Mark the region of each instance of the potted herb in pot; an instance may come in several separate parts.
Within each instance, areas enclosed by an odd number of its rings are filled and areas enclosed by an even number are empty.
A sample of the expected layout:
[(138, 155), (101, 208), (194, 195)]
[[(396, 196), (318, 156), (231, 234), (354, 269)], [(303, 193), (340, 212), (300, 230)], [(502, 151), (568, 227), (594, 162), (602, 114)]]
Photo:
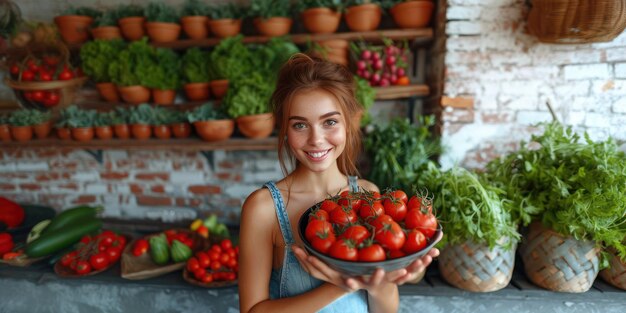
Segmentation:
[(138, 106), (130, 108), (129, 113), (129, 123), (131, 126), (131, 133), (133, 138), (143, 140), (150, 138), (152, 134), (152, 130), (151, 127), (154, 122), (154, 110), (148, 103), (143, 103)]
[(117, 107), (113, 112), (112, 110), (111, 122), (115, 136), (121, 139), (126, 139), (130, 138), (130, 128), (128, 124), (129, 122), (129, 110), (123, 107)]
[(258, 72), (253, 72), (248, 75), (239, 77), (231, 84), (230, 89), (223, 101), (223, 103), (229, 116), (236, 119), (237, 126), (243, 135), (249, 138), (264, 138), (269, 136), (275, 128), (275, 123), (273, 115), (270, 111), (269, 101), (272, 93), (275, 87), (275, 83)]
[(147, 37), (129, 44), (124, 50), (119, 52), (118, 57), (110, 62), (108, 70), (112, 81), (116, 84), (121, 97), (125, 102), (133, 104), (138, 104), (150, 101), (150, 90), (146, 85), (146, 81), (151, 74), (150, 69), (154, 62), (155, 49), (147, 43)]
[(362, 32), (365, 31), (372, 31), (378, 28), (381, 18), (382, 12), (379, 1), (371, 0), (351, 0), (346, 3), (345, 21), (350, 30)]
[(173, 7), (161, 2), (150, 2), (145, 9), (146, 25), (146, 30), (148, 35), (152, 41), (161, 43), (174, 41), (179, 37), (181, 30), (181, 26), (177, 23), (179, 20), (179, 13)]
[(11, 135), (9, 125), (9, 117), (3, 114), (0, 114), (0, 141), (6, 142), (11, 140)]
[(52, 129), (52, 116), (50, 111), (30, 110), (32, 121), (32, 125), (33, 131), (38, 139), (43, 139), (48, 137)]
[(261, 35), (271, 37), (282, 36), (288, 34), (292, 25), (291, 10), (291, 4), (289, 0), (251, 0), (250, 15), (254, 17), (253, 23), (255, 27)]
[(93, 27), (91, 30), (92, 35), (94, 39), (102, 39), (104, 40), (117, 39), (122, 37), (120, 29), (117, 25), (118, 18), (115, 10), (109, 10), (104, 12), (94, 20)]
[(121, 32), (124, 38), (130, 41), (140, 40), (145, 34), (144, 25), (145, 19), (144, 14), (144, 10), (141, 6), (130, 4), (123, 4), (117, 7), (116, 14)]
[(14, 140), (19, 141), (26, 141), (31, 140), (36, 127), (36, 136), (41, 139), (47, 137), (51, 130), (50, 112), (44, 112), (33, 109), (20, 109), (11, 113), (8, 119), (9, 129)]
[(187, 118), (190, 123), (194, 125), (196, 132), (202, 139), (210, 142), (224, 140), (230, 138), (234, 130), (234, 121), (230, 118), (220, 109), (214, 107), (212, 103), (206, 103), (187, 113)]
[(191, 132), (191, 126), (188, 120), (187, 116), (187, 112), (177, 110), (171, 113), (172, 118), (171, 122), (170, 127), (175, 138), (186, 138), (190, 136)]
[(234, 79), (247, 73), (252, 70), (251, 62), (252, 58), (251, 53), (247, 47), (242, 42), (243, 36), (239, 35), (238, 36), (230, 37), (223, 40), (210, 52), (209, 75), (211, 78), (210, 84), (211, 92), (217, 99), (221, 99), (227, 92), (230, 80)]
[(243, 8), (234, 3), (226, 3), (211, 8), (209, 12), (211, 18), (209, 22), (210, 31), (218, 38), (224, 38), (234, 36), (241, 32), (241, 28), (242, 20), (245, 16)]
[(71, 131), (68, 125), (67, 126), (67, 122), (69, 115), (66, 109), (59, 111), (59, 115), (54, 126), (55, 126), (57, 137), (62, 140), (67, 140), (71, 139)]
[(188, 37), (192, 39), (202, 39), (207, 37), (209, 33), (208, 22), (209, 18), (208, 17), (209, 8), (206, 4), (199, 0), (186, 0), (181, 11), (181, 22), (183, 30)]
[(175, 117), (172, 110), (160, 107), (153, 108), (154, 112), (154, 119), (152, 127), (153, 133), (156, 138), (161, 139), (167, 139), (171, 138), (171, 130), (169, 125), (175, 121)]
[(113, 138), (113, 117), (115, 113), (113, 110), (109, 112), (98, 112), (94, 119), (94, 124), (95, 134), (98, 139), (107, 140)]
[(95, 9), (87, 7), (71, 7), (67, 9), (60, 15), (54, 18), (54, 21), (58, 28), (61, 36), (64, 41), (69, 44), (79, 44), (89, 40), (89, 29), (95, 18), (96, 18), (102, 13)]
[(96, 87), (103, 99), (108, 102), (119, 102), (119, 96), (115, 85), (109, 73), (109, 64), (118, 57), (119, 52), (123, 50), (125, 43), (121, 40), (95, 40), (84, 44), (80, 49), (81, 69), (87, 75), (96, 83)]
[(94, 131), (93, 127), (95, 118), (97, 113), (95, 110), (85, 110), (81, 109), (74, 105), (64, 108), (64, 115), (65, 121), (67, 125), (70, 129), (73, 139), (79, 141), (89, 141), (93, 139), (94, 135)]
[(182, 58), (181, 74), (185, 83), (183, 87), (185, 91), (187, 98), (192, 101), (201, 101), (206, 100), (210, 97), (209, 80), (210, 82), (209, 73), (209, 53), (201, 51), (199, 48), (196, 47), (188, 49)]
[(384, 0), (382, 2), (383, 8), (388, 9), (391, 14), (394, 21), (399, 28), (420, 28), (425, 27), (429, 24), (434, 8), (434, 4), (432, 0)]
[(338, 0), (305, 0), (297, 2), (297, 9), (301, 14), (301, 19), (306, 30), (315, 34), (327, 34), (336, 32), (339, 26), (341, 19), (341, 11), (343, 7), (342, 1)]
[(152, 89), (152, 95), (154, 103), (164, 105), (168, 105), (173, 103), (176, 96), (176, 92), (180, 85), (180, 75), (179, 77), (180, 61), (178, 55), (170, 49), (158, 48), (155, 51), (154, 62), (151, 62), (151, 65), (148, 71), (150, 74), (146, 76), (145, 86)]

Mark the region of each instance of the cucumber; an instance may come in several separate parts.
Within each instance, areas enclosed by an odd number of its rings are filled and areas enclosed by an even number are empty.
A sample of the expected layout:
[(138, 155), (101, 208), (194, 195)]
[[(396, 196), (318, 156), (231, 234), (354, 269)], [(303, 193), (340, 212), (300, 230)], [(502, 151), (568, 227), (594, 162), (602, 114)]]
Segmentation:
[(72, 208), (63, 211), (53, 218), (49, 225), (42, 231), (42, 236), (51, 233), (55, 232), (64, 228), (67, 226), (75, 224), (78, 221), (85, 219), (90, 219), (95, 218), (97, 214), (103, 210), (103, 207), (99, 206), (80, 206)]
[(65, 227), (64, 229), (54, 231), (43, 234), (38, 239), (27, 245), (25, 252), (29, 257), (41, 257), (49, 255), (67, 247), (77, 242), (86, 234), (98, 231), (102, 226), (102, 221), (94, 218), (95, 219), (87, 219), (73, 225)]

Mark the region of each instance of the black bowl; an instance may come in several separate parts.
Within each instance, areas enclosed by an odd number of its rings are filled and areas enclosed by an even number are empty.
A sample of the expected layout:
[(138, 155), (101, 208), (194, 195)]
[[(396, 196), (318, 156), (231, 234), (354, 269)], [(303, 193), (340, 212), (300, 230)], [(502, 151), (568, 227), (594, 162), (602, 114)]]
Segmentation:
[(381, 268), (386, 272), (388, 272), (404, 268), (410, 265), (411, 263), (427, 254), (441, 238), (442, 229), (440, 224), (425, 248), (412, 254), (407, 255), (403, 257), (376, 262), (361, 262), (348, 261), (335, 258), (329, 256), (321, 253), (315, 250), (304, 236), (309, 217), (312, 210), (319, 208), (321, 202), (306, 210), (299, 220), (298, 231), (301, 238), (308, 253), (313, 255), (321, 260), (332, 268), (344, 274), (352, 276), (367, 275), (372, 275), (377, 268)]

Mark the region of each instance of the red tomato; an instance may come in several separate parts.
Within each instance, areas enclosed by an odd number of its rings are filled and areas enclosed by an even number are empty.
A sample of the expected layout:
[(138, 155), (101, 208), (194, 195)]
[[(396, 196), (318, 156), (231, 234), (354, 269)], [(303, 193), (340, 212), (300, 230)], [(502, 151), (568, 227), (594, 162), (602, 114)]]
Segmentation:
[(200, 280), (205, 276), (207, 272), (206, 269), (200, 267), (196, 269), (193, 272), (194, 277), (198, 280)]
[(33, 80), (35, 75), (34, 74), (33, 72), (29, 70), (26, 70), (22, 72), (22, 75), (21, 80), (24, 81), (31, 81)]
[(39, 71), (39, 66), (33, 61), (34, 62), (29, 62), (33, 60), (30, 60), (27, 65), (29, 71), (33, 72), (34, 73)]
[(335, 258), (350, 261), (358, 261), (358, 252), (353, 243), (349, 240), (339, 239), (333, 243), (328, 251), (328, 255)]
[(196, 258), (200, 267), (204, 268), (208, 268), (210, 266), (211, 260), (211, 259), (207, 253), (202, 252), (198, 252), (196, 255)]
[(127, 241), (126, 237), (122, 235), (118, 235), (113, 243), (113, 246), (125, 247)]
[(74, 74), (68, 69), (66, 68), (59, 73), (58, 78), (60, 80), (70, 80), (70, 79), (74, 78)]
[(223, 252), (220, 256), (220, 259), (219, 260), (221, 264), (227, 264), (230, 259), (230, 257), (227, 253)]
[(105, 254), (106, 254), (110, 264), (117, 262), (121, 256), (122, 251), (122, 247), (120, 246), (109, 246), (105, 252)]
[(427, 241), (425, 235), (417, 229), (414, 229), (408, 232), (406, 241), (402, 248), (402, 251), (408, 254), (411, 254), (419, 251), (425, 248), (427, 244)]
[(18, 75), (20, 71), (20, 69), (18, 65), (12, 65), (10, 68), (10, 73), (13, 75)]
[(393, 198), (389, 199), (384, 199), (383, 204), (385, 210), (385, 214), (389, 215), (394, 221), (399, 222), (403, 221), (407, 213), (407, 209), (405, 203), (398, 199)]
[(237, 261), (238, 260), (231, 258), (226, 265), (228, 268), (233, 269), (237, 266)]
[(40, 90), (36, 90), (32, 92), (32, 99), (35, 101), (40, 102), (44, 100), (44, 91)]
[(210, 264), (211, 271), (212, 270), (216, 271), (220, 269), (222, 265), (221, 264), (219, 261), (215, 261)]
[(212, 245), (210, 249), (213, 251), (215, 251), (221, 254), (222, 250), (221, 246), (217, 244), (213, 244), (215, 245)]
[(407, 208), (408, 210), (415, 209), (422, 209), (422, 207), (429, 207), (429, 202), (428, 200), (421, 197), (413, 196), (412, 196), (407, 203)]
[(232, 241), (229, 239), (225, 239), (220, 242), (220, 245), (223, 250), (227, 250), (232, 248)]
[(58, 91), (49, 91), (45, 93), (44, 98), (44, 104), (47, 108), (48, 107), (54, 106), (58, 104), (60, 100), (60, 96)]
[(408, 197), (407, 194), (403, 191), (398, 189), (398, 190), (391, 191), (391, 192), (387, 194), (388, 197), (392, 199), (395, 199), (400, 200), (405, 203), (409, 202), (408, 201)]
[(58, 56), (54, 56), (46, 55), (47, 56), (43, 56), (43, 59), (46, 64), (50, 66), (54, 66), (58, 64), (59, 62), (59, 58)]
[(329, 213), (339, 206), (338, 204), (331, 200), (327, 200), (329, 199), (323, 201), (320, 207), (320, 209), (328, 212)]
[(353, 209), (354, 210), (358, 210), (362, 203), (362, 201), (359, 197), (359, 193), (352, 193), (346, 190), (340, 193), (340, 197), (338, 201), (337, 200), (337, 204), (343, 207), (349, 207)]
[(92, 238), (88, 235), (84, 235), (81, 239), (80, 242), (85, 245), (89, 244), (91, 242)]
[(329, 213), (326, 211), (321, 209), (317, 209), (312, 211), (309, 216), (309, 222), (314, 219), (323, 220), (329, 220)]
[(365, 240), (369, 238), (371, 234), (366, 227), (365, 227), (361, 225), (352, 225), (347, 228), (344, 233), (343, 233), (338, 237), (341, 239), (349, 239), (351, 240), (357, 245), (361, 243)]
[(328, 221), (318, 220), (314, 220), (310, 222), (309, 222), (305, 230), (305, 237), (310, 243), (312, 240), (315, 235), (320, 234), (332, 233), (334, 236), (334, 232), (332, 226)]
[(200, 281), (206, 284), (212, 283), (213, 281), (213, 274), (209, 273), (205, 273), (205, 276), (200, 279)]
[(105, 231), (98, 235), (98, 237), (100, 245), (107, 247), (111, 246), (116, 238), (117, 238), (117, 235), (114, 233), (110, 231)]
[(78, 255), (78, 251), (73, 251), (66, 254), (62, 257), (60, 261), (62, 266), (69, 267), (71, 263), (75, 260), (77, 255)]
[(352, 208), (348, 207), (340, 207), (330, 212), (330, 222), (334, 224), (341, 225), (346, 225), (351, 223), (355, 223), (357, 221), (357, 217), (356, 213)]
[(90, 256), (89, 261), (89, 263), (94, 270), (99, 270), (103, 269), (107, 267), (109, 263), (109, 260), (107, 254), (101, 252), (94, 255)]
[(400, 226), (393, 220), (384, 222), (382, 227), (377, 229), (375, 236), (375, 240), (385, 248), (392, 250), (396, 250), (401, 248), (404, 244), (406, 240), (406, 237)]
[(381, 201), (374, 201), (370, 203), (368, 202), (364, 202), (361, 206), (359, 210), (359, 215), (362, 219), (375, 218), (383, 214), (385, 210)]
[(133, 248), (133, 255), (136, 256), (140, 256), (147, 252), (149, 248), (149, 242), (145, 239), (141, 238), (136, 241)]
[[(194, 272), (199, 268), (204, 268), (206, 267), (200, 266), (199, 260), (195, 257), (192, 257), (187, 260), (187, 262), (186, 267), (189, 272)], [(206, 255), (205, 256), (206, 258)]]
[(51, 81), (52, 79), (52, 75), (49, 73), (45, 72), (41, 72), (39, 75), (39, 79), (42, 81)]
[(394, 259), (406, 256), (406, 255), (403, 251), (399, 250), (390, 250), (389, 253), (389, 259)]
[(311, 240), (309, 240), (313, 249), (322, 253), (326, 254), (332, 245), (336, 240), (335, 234), (332, 232), (322, 232), (324, 233), (319, 233), (315, 234)]
[(362, 248), (358, 250), (358, 261), (366, 262), (370, 262), (385, 261), (386, 257), (384, 249), (378, 244), (372, 244), (372, 245)]
[(435, 216), (427, 210), (412, 209), (407, 212), (405, 220), (405, 225), (407, 229), (412, 229), (416, 228), (422, 232), (427, 238), (431, 238), (436, 231), (437, 227), (437, 220)]
[(24, 93), (23, 91), (24, 98), (29, 101), (33, 101), (33, 97), (32, 96), (33, 92), (31, 91), (25, 91)]
[(379, 216), (370, 223), (375, 229), (377, 231), (384, 227), (387, 223), (388, 224), (395, 221), (389, 216), (385, 214), (383, 214)]
[(82, 275), (89, 274), (87, 273), (91, 272), (91, 266), (88, 262), (83, 260), (80, 260), (74, 263), (76, 264), (75, 270), (77, 274)]

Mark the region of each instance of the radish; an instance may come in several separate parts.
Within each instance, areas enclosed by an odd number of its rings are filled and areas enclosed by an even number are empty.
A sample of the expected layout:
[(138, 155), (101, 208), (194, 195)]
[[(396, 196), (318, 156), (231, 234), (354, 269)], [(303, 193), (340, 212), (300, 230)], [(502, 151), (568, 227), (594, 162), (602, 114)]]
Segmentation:
[(389, 80), (384, 78), (382, 79), (381, 79), (379, 84), (384, 87), (385, 86), (389, 86), (390, 84)]
[(398, 76), (399, 77), (405, 76), (405, 70), (402, 68), (398, 68), (396, 73)]
[(357, 69), (360, 70), (365, 70), (366, 66), (366, 62), (362, 60), (358, 60), (360, 61), (357, 61), (356, 66), (357, 64)]
[(379, 70), (382, 69), (383, 65), (383, 64), (382, 60), (378, 59), (373, 62), (373, 67), (375, 70)]
[(369, 50), (365, 50), (363, 51), (362, 51), (361, 55), (361, 59), (366, 60), (370, 59), (372, 55), (371, 51)]
[(395, 64), (396, 63), (396, 59), (395, 57), (390, 55), (391, 56), (387, 56), (386, 60), (386, 64), (390, 66)]

